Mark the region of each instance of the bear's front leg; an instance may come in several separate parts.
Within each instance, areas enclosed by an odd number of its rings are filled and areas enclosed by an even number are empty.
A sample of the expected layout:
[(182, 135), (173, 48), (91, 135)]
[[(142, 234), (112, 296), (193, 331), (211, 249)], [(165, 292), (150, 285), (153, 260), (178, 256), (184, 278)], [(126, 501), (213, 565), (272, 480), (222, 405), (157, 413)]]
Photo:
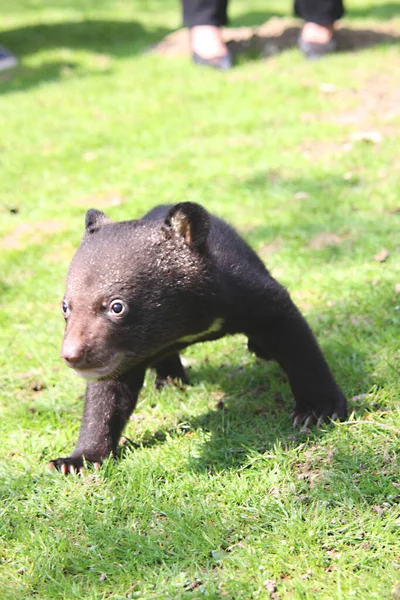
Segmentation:
[(115, 454), (122, 431), (136, 404), (139, 392), (143, 384), (145, 369), (136, 367), (116, 380), (91, 382), (87, 385), (83, 418), (78, 441), (75, 450), (69, 457), (57, 459), (50, 461), (50, 467), (55, 468), (66, 474), (82, 470), (85, 461), (99, 465), (111, 454)]

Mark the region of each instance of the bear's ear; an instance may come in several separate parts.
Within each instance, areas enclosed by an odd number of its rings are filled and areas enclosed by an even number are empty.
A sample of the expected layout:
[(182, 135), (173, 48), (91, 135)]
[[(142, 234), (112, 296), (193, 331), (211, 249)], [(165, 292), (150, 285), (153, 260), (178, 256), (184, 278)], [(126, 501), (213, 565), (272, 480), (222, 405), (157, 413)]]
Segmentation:
[(194, 250), (202, 250), (205, 244), (208, 235), (210, 224), (210, 215), (203, 207), (198, 204), (189, 202), (184, 202), (176, 205), (171, 208), (166, 216), (165, 223), (174, 230), (177, 234), (183, 238), (188, 247)]
[(112, 223), (112, 220), (107, 217), (103, 212), (96, 209), (91, 209), (87, 211), (85, 219), (85, 227), (86, 233), (91, 234), (101, 229), (104, 225)]

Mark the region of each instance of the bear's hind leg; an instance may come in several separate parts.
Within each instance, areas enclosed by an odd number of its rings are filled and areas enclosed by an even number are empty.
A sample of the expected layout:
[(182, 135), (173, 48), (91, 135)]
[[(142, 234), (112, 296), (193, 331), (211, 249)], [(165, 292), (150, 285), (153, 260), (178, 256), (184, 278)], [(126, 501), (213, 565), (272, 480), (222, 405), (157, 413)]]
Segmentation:
[(156, 372), (156, 376), (155, 385), (156, 389), (159, 389), (172, 380), (180, 380), (183, 384), (187, 384), (188, 380), (185, 371), (178, 353), (167, 356), (166, 358), (160, 360), (156, 363), (153, 366)]

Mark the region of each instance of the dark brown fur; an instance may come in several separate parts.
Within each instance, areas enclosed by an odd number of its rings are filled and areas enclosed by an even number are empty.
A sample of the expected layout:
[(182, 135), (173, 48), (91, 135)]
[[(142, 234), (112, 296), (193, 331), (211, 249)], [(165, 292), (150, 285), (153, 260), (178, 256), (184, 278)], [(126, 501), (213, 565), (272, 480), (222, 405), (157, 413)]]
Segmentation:
[(178, 352), (193, 343), (239, 332), (248, 336), (249, 349), (264, 359), (276, 359), (287, 374), (296, 401), (295, 422), (309, 424), (320, 419), (345, 418), (346, 400), (336, 383), (311, 331), (285, 289), (272, 277), (258, 257), (228, 224), (210, 214), (197, 204), (183, 203), (172, 207), (158, 206), (140, 220), (112, 223), (101, 211), (89, 210), (86, 217), (86, 233), (69, 269), (66, 293), (63, 305), (66, 323), (62, 354), (67, 364), (79, 374), (89, 379), (82, 425), (77, 447), (69, 457), (56, 459), (51, 463), (64, 472), (81, 468), (85, 460), (98, 463), (111, 454), (115, 454), (121, 433), (136, 403), (146, 369), (151, 366), (156, 369), (158, 387), (170, 378), (187, 379)]

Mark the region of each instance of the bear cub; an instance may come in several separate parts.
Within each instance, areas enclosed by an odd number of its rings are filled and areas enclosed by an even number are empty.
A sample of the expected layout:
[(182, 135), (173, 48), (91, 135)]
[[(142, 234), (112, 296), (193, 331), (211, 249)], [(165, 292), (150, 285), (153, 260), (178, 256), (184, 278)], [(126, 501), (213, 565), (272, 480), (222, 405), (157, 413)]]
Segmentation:
[(270, 274), (261, 260), (232, 227), (197, 204), (185, 202), (171, 206), (158, 206), (139, 220), (112, 222), (103, 212), (93, 209), (87, 211), (84, 237), (70, 265), (62, 308), (66, 324), (61, 354), (67, 365), (87, 381), (83, 419), (76, 448), (69, 457), (55, 459), (49, 464), (65, 473), (80, 470), (86, 461), (97, 464), (116, 452), (121, 433), (135, 406), (147, 367), (156, 370), (156, 387), (161, 386), (170, 378), (186, 381), (186, 375), (178, 353), (191, 344), (237, 333), (247, 335), (249, 350), (265, 360), (276, 360), (287, 375), (295, 399), (294, 426), (346, 418), (346, 400), (335, 380), (310, 328), (285, 289)]

